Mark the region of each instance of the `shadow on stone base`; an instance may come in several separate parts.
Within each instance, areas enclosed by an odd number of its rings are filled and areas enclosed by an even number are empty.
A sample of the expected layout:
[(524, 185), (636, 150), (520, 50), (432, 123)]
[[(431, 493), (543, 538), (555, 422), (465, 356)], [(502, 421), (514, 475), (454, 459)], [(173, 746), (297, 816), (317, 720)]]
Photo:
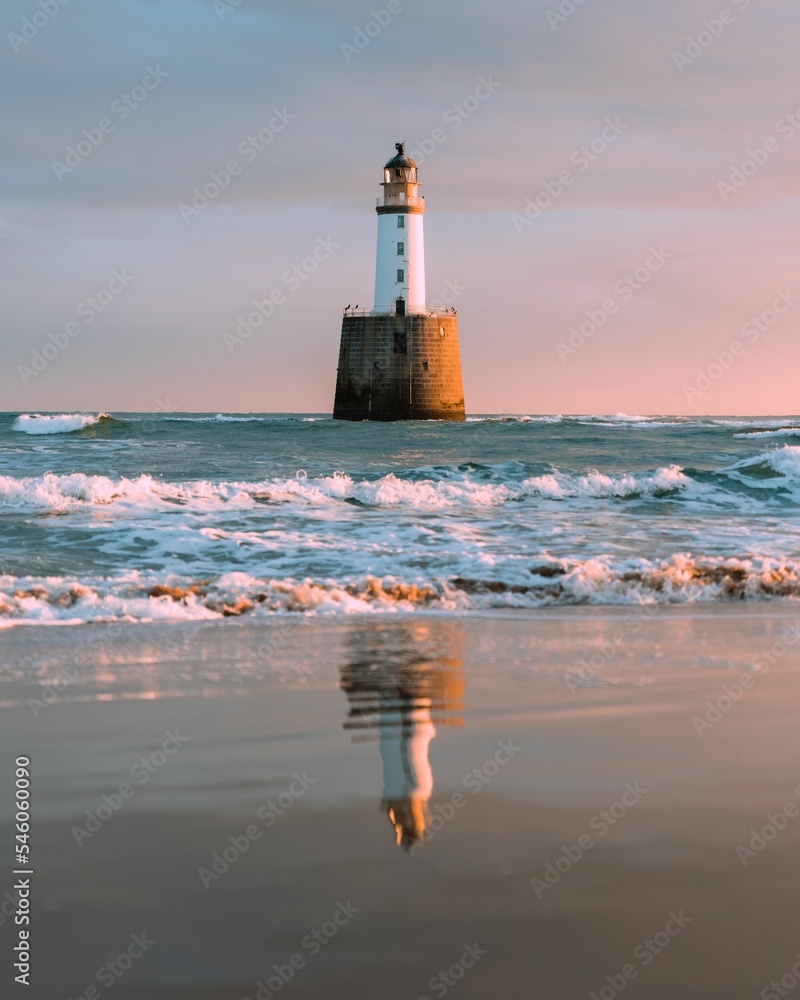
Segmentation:
[(333, 418), (348, 420), (436, 420), (465, 421), (465, 411), (457, 317), (453, 314), (436, 315), (413, 314), (402, 317), (383, 314), (369, 316), (347, 315), (343, 318)]

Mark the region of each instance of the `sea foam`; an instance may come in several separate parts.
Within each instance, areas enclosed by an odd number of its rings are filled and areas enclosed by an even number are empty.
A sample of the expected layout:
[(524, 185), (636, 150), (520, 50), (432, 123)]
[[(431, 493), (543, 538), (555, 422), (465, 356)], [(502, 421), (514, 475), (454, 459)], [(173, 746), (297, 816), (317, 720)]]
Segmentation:
[(102, 413), (97, 415), (77, 414), (61, 414), (55, 415), (25, 414), (18, 416), (11, 429), (33, 435), (56, 434), (61, 434), (79, 431), (111, 419), (108, 414)]
[(740, 558), (693, 557), (690, 553), (677, 553), (661, 561), (636, 558), (616, 561), (605, 555), (587, 559), (533, 559), (525, 574), (508, 581), (495, 577), (442, 576), (438, 577), (361, 574), (350, 579), (257, 577), (237, 570), (213, 577), (194, 578), (172, 574), (161, 576), (130, 571), (115, 578), (76, 579), (65, 577), (0, 577), (0, 627), (25, 624), (71, 624), (107, 621), (207, 620), (238, 616), (327, 615), (410, 612), (421, 609), (447, 613), (504, 608), (532, 609), (570, 605), (650, 605), (781, 599), (800, 600), (800, 563), (764, 557)]
[(209, 481), (166, 482), (145, 474), (132, 479), (74, 473), (66, 474), (47, 473), (38, 477), (0, 476), (0, 506), (57, 510), (114, 503), (153, 508), (167, 504), (207, 510), (224, 505), (254, 507), (260, 504), (293, 501), (304, 504), (327, 505), (348, 501), (371, 507), (401, 507), (429, 509), (469, 506), (488, 507), (527, 499), (552, 500), (574, 497), (595, 498), (622, 498), (648, 494), (656, 495), (687, 488), (691, 482), (678, 465), (648, 473), (608, 475), (594, 471), (579, 476), (555, 472), (519, 481), (501, 478), (499, 466), (497, 477), (489, 481), (463, 473), (443, 479), (401, 477), (391, 473), (372, 479), (356, 479), (342, 472), (310, 479), (301, 471), (294, 477), (275, 477), (267, 480), (213, 483)]

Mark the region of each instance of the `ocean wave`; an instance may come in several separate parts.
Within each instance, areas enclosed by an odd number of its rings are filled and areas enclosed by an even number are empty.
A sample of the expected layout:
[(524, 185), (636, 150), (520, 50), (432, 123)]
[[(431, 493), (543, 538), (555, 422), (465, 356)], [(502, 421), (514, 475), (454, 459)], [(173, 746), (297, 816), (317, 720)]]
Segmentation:
[(800, 446), (785, 445), (781, 448), (763, 453), (742, 460), (725, 471), (736, 477), (743, 479), (762, 488), (775, 489), (776, 480), (783, 480), (777, 484), (782, 488), (793, 488), (800, 485)]
[(760, 429), (774, 429), (784, 427), (787, 423), (797, 419), (794, 415), (788, 415), (781, 418), (765, 418), (754, 417), (750, 418), (732, 417), (719, 417), (697, 418), (708, 425), (719, 427), (759, 430)]
[[(602, 415), (578, 415), (568, 418), (580, 427), (626, 430), (650, 430), (666, 428), (671, 429), (687, 426), (687, 418), (672, 416), (646, 415), (632, 415), (621, 413)], [(695, 424), (689, 421), (688, 426), (707, 426), (701, 422)]]
[(34, 435), (70, 433), (113, 421), (112, 417), (106, 413), (101, 413), (96, 415), (82, 414), (61, 414), (55, 415), (25, 414), (18, 416), (13, 425), (12, 430)]
[(689, 487), (690, 481), (679, 466), (674, 466), (640, 474), (605, 475), (594, 470), (582, 475), (563, 474), (557, 471), (519, 481), (503, 477), (504, 467), (496, 467), (490, 479), (460, 472), (438, 479), (401, 476), (390, 473), (375, 479), (356, 479), (342, 472), (310, 479), (301, 469), (295, 477), (269, 479), (256, 482), (165, 481), (143, 474), (134, 479), (117, 478), (79, 473), (63, 474), (47, 473), (38, 477), (0, 476), (0, 507), (47, 509), (55, 511), (115, 503), (153, 508), (167, 504), (207, 510), (223, 505), (246, 507), (291, 501), (314, 504), (349, 502), (372, 507), (405, 506), (413, 508), (445, 508), (468, 505), (491, 506), (527, 499), (558, 500), (573, 497), (596, 498), (624, 498), (648, 494), (656, 496)]
[(779, 474), (795, 482), (800, 482), (800, 447), (786, 445), (782, 448), (764, 455), (767, 463)]
[(557, 473), (528, 478), (522, 484), (525, 491), (550, 499), (562, 499), (574, 497), (605, 498), (622, 498), (650, 494), (655, 496), (686, 488), (692, 483), (680, 467), (676, 465), (644, 474), (626, 474), (611, 476), (594, 471), (581, 476), (568, 476)]
[(80, 473), (62, 474), (47, 473), (39, 477), (22, 477), (0, 476), (0, 507), (29, 508), (63, 511), (71, 507), (107, 504), (124, 497), (141, 501), (176, 499), (182, 495), (178, 487), (158, 483), (149, 476), (143, 475), (134, 480), (123, 479), (113, 480), (107, 477)]
[(189, 423), (242, 423), (265, 422), (297, 422), (318, 421), (317, 417), (303, 417), (292, 415), (285, 416), (232, 414), (218, 413), (216, 415), (190, 416), (166, 416), (162, 418), (166, 422)]
[(466, 416), (466, 423), (477, 423), (496, 424), (533, 423), (556, 424), (563, 422), (564, 418), (560, 415), (532, 415), (510, 414), (494, 414), (492, 415), (484, 415)]
[(365, 575), (349, 580), (315, 579), (261, 579), (239, 571), (197, 580), (173, 575), (162, 578), (131, 572), (120, 578), (79, 580), (62, 577), (0, 577), (0, 627), (27, 624), (71, 624), (107, 621), (209, 620), (227, 617), (275, 615), (329, 615), (429, 611), (454, 613), (501, 608), (533, 609), (566, 605), (642, 605), (800, 599), (800, 564), (768, 558), (703, 558), (680, 553), (663, 560), (632, 559), (616, 563), (605, 557), (581, 561), (542, 558), (529, 565), (526, 581), (454, 576), (436, 579)]
[(781, 427), (776, 429), (766, 430), (753, 430), (734, 434), (734, 437), (748, 439), (771, 438), (794, 437), (800, 437), (800, 427)]
[(658, 418), (654, 416), (634, 415), (630, 415), (622, 412), (618, 412), (609, 416), (608, 419), (614, 422), (651, 422), (657, 420)]

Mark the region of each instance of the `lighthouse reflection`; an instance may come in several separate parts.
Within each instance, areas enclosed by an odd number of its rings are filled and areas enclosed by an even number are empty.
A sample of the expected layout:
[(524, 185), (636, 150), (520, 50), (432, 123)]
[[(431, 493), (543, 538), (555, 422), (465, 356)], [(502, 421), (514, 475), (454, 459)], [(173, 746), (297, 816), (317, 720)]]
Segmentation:
[(348, 712), (344, 727), (356, 733), (354, 739), (379, 740), (383, 772), (381, 806), (393, 827), (397, 844), (409, 850), (424, 838), (429, 818), (429, 801), (435, 784), (429, 756), (431, 742), (440, 726), (464, 725), (462, 716), (464, 685), (462, 654), (466, 639), (463, 626), (457, 622), (382, 623), (367, 630), (354, 632), (350, 642), (351, 654), (341, 668), (340, 686), (348, 696)]

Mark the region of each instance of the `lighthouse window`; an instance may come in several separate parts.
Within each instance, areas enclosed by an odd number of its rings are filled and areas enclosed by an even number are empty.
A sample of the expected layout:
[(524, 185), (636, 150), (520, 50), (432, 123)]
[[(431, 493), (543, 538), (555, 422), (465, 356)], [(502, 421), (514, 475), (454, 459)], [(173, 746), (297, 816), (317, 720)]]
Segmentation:
[(397, 216), (397, 228), (405, 228), (404, 215), (401, 214)]
[(404, 279), (404, 270), (402, 269), (398, 269), (397, 272), (397, 282), (403, 283)]
[(403, 256), (404, 252), (404, 242), (398, 242), (397, 245), (397, 255)]

